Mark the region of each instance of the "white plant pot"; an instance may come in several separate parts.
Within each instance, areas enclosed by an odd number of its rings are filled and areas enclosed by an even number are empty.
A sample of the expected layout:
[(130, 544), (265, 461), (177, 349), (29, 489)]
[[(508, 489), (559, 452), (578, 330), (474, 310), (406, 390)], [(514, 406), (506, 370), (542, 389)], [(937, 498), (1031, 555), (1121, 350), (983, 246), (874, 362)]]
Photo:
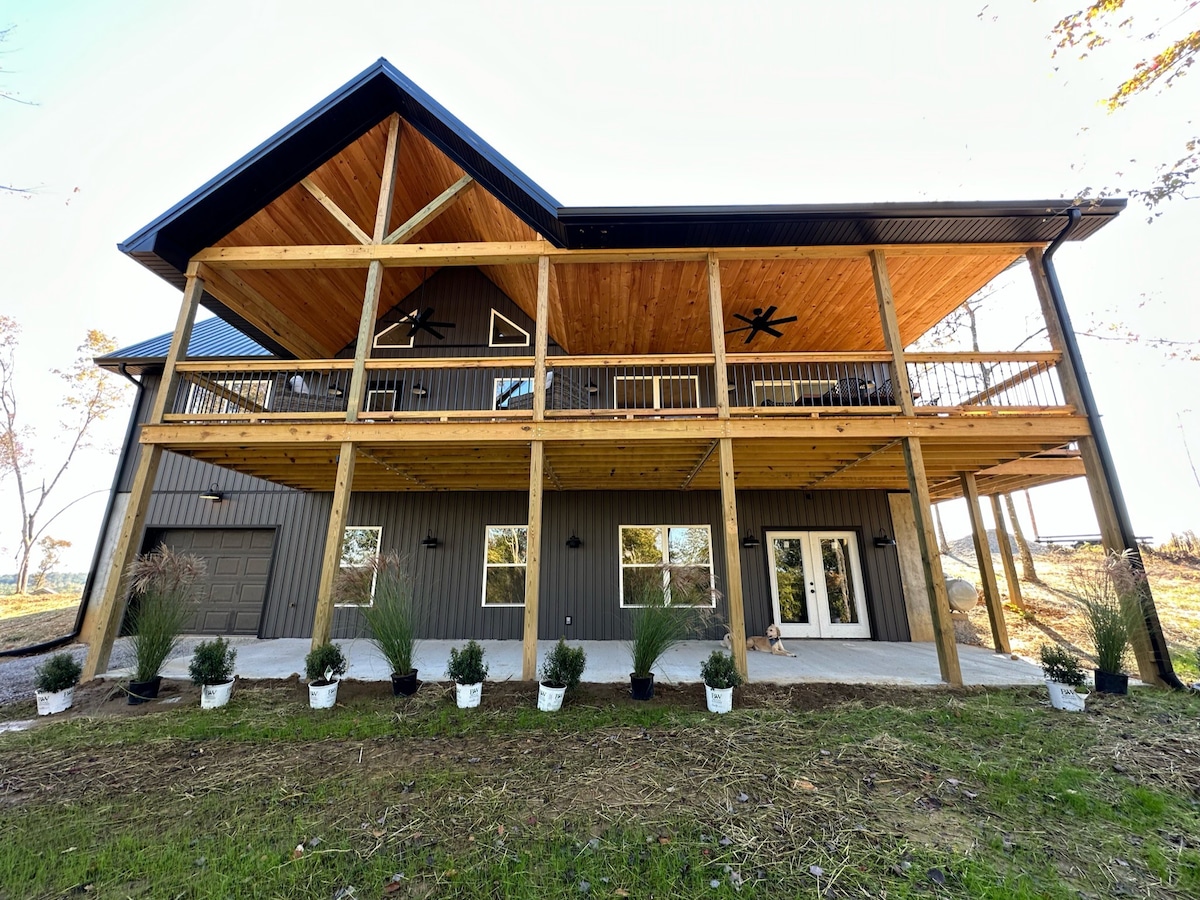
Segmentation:
[(1046, 682), (1049, 692), (1052, 708), (1069, 711), (1083, 711), (1087, 695), (1078, 693), (1074, 687), (1053, 681), (1047, 680)]
[(566, 691), (566, 687), (560, 688), (553, 687), (540, 683), (538, 695), (538, 709), (547, 712), (554, 712), (560, 710)]
[(224, 684), (201, 685), (201, 699), (200, 704), (202, 709), (212, 709), (225, 706), (230, 698), (234, 682), (231, 680)]
[(331, 684), (321, 685), (309, 684), (309, 700), (311, 709), (324, 709), (331, 708), (335, 705), (339, 681), (334, 680)]
[(482, 687), (482, 682), (473, 684), (462, 684), (456, 683), (456, 699), (458, 708), (474, 708), (479, 706), (481, 701)]
[(43, 716), (63, 712), (73, 705), (74, 686), (59, 691), (51, 692), (35, 691), (38, 716)]
[(731, 712), (733, 703), (733, 688), (713, 688), (706, 684), (705, 689), (708, 710), (713, 713), (722, 714)]

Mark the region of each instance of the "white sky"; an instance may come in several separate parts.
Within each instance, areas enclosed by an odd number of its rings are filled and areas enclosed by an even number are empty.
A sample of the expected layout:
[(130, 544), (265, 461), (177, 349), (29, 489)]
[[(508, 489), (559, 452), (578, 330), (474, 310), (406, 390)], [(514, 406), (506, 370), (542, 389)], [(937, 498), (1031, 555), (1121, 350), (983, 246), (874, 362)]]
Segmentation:
[[(1045, 199), (1146, 176), (1154, 164), (1180, 156), (1200, 85), (1186, 83), (1109, 117), (1098, 105), (1148, 45), (1115, 46), (1083, 63), (1050, 59), (1049, 27), (1082, 2), (960, 2), (603, 3), (215, 2), (195, 3), (5, 0), (0, 22), (17, 26), (0, 50), (0, 86), (38, 104), (0, 103), (0, 182), (40, 188), (31, 199), (0, 195), (0, 312), (20, 319), (26, 335), (21, 357), (25, 411), (46, 430), (54, 426), (57, 388), (44, 372), (68, 364), (87, 327), (105, 329), (124, 346), (172, 329), (180, 293), (117, 252), (114, 246), (383, 55), (565, 205), (615, 205)], [(1086, 340), (1082, 344), (1137, 532), (1158, 537), (1199, 525), (1200, 491), (1184, 457), (1183, 434), (1200, 462), (1200, 403), (1193, 399), (1200, 363), (1165, 363), (1152, 351)], [(1136, 206), (1090, 241), (1066, 246), (1058, 256), (1060, 278), (1077, 324), (1112, 308), (1150, 334), (1197, 338), (1194, 258), (1200, 203), (1175, 205), (1152, 226)], [(1094, 519), (1082, 483), (1034, 492), (1041, 533), (1094, 532)], [(78, 504), (51, 532), (74, 542), (64, 568), (87, 568), (105, 497)], [(115, 457), (95, 454), (81, 460), (56, 499), (62, 503), (110, 484)], [(17, 533), (10, 490), (0, 485), (0, 571), (8, 571)], [(1024, 282), (1004, 293), (1004, 321), (1022, 322), (1035, 301)], [(1008, 349), (1019, 337), (1008, 324), (984, 340), (985, 349)], [(965, 508), (946, 515), (950, 532), (965, 533)], [(108, 441), (119, 445), (126, 416), (107, 422)]]

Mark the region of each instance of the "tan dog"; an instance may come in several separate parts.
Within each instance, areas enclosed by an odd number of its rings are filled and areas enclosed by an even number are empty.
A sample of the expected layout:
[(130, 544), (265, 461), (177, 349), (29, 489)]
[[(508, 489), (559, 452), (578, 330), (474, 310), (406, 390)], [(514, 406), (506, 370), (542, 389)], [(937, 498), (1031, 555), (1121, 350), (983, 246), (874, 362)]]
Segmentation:
[[(746, 646), (747, 650), (766, 652), (776, 655), (782, 655), (795, 658), (796, 654), (789, 652), (783, 644), (779, 627), (773, 623), (766, 629), (766, 636), (751, 636), (746, 639)], [(731, 635), (727, 632), (721, 642), (726, 649), (731, 649)]]

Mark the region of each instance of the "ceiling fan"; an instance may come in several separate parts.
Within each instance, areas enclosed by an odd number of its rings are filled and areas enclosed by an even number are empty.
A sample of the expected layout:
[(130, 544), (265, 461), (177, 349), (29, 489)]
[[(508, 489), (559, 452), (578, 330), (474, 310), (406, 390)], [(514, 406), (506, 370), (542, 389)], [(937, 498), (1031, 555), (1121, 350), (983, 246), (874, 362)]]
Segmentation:
[(422, 330), (427, 332), (438, 340), (444, 340), (446, 336), (435, 329), (442, 328), (454, 328), (456, 323), (431, 321), (434, 310), (431, 306), (420, 313), (405, 315), (399, 320), (400, 324), (410, 324), (408, 336), (413, 338), (418, 331)]
[(777, 338), (782, 337), (782, 333), (772, 327), (797, 321), (797, 316), (790, 316), (773, 319), (778, 307), (773, 305), (764, 310), (760, 308), (755, 308), (753, 318), (747, 317), (737, 312), (733, 316), (748, 325), (727, 331), (726, 334), (731, 334), (743, 331), (749, 331), (744, 343), (749, 344), (758, 333), (762, 332)]

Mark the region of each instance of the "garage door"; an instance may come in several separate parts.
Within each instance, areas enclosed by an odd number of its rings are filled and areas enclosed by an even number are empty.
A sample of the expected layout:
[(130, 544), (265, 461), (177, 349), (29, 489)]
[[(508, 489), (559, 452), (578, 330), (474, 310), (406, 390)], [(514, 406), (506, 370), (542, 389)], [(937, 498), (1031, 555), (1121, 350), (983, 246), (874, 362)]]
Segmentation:
[(257, 634), (265, 600), (274, 544), (274, 529), (236, 530), (199, 529), (195, 530), (168, 530), (159, 539), (175, 550), (195, 554), (206, 563), (206, 575), (199, 590), (197, 612), (187, 628), (187, 633), (206, 634)]

